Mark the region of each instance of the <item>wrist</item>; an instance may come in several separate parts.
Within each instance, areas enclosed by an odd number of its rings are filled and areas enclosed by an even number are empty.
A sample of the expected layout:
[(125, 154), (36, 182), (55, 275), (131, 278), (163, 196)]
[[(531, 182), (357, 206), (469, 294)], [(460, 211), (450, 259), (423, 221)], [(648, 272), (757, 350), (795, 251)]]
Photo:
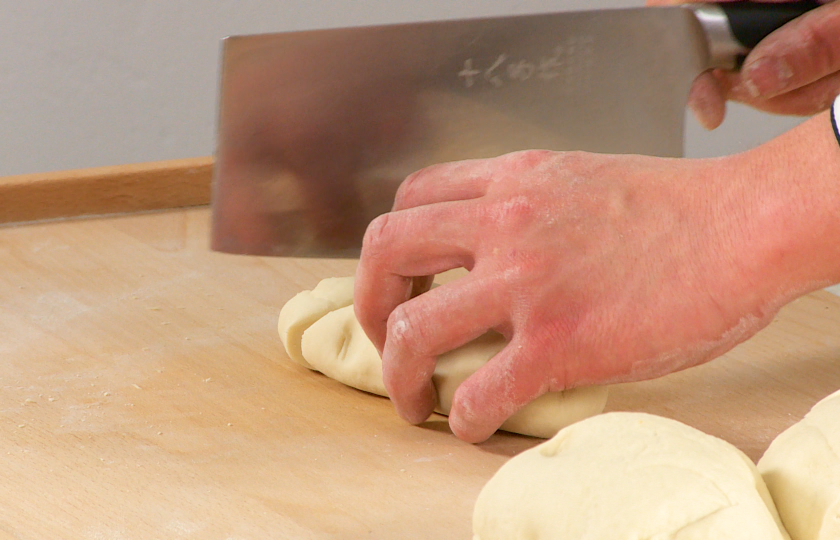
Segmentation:
[(735, 180), (736, 204), (730, 207), (739, 225), (733, 246), (735, 259), (742, 270), (748, 290), (742, 293), (753, 297), (759, 309), (773, 311), (802, 294), (840, 282), (840, 150), (828, 114), (824, 112), (785, 134), (753, 150), (728, 158)]

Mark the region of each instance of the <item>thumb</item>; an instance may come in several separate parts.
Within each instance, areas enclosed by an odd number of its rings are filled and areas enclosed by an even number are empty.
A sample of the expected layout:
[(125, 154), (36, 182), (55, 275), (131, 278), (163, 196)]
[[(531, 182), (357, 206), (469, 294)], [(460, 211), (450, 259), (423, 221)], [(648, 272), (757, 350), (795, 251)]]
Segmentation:
[(748, 56), (741, 70), (741, 83), (746, 91), (753, 97), (767, 99), (805, 86), (840, 70), (840, 2), (831, 2), (808, 13), (794, 20), (771, 34), (756, 46)]

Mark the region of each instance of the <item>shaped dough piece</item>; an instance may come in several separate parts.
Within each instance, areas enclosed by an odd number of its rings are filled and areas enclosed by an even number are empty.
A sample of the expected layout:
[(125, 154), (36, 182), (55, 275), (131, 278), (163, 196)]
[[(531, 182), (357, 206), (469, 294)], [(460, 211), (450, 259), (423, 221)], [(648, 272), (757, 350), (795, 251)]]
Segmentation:
[[(302, 354), (311, 366), (337, 381), (371, 393), (388, 396), (382, 380), (382, 366), (380, 356), (358, 322), (352, 305), (331, 312), (310, 326), (304, 333), (302, 341)], [(544, 438), (550, 437), (569, 424), (602, 412), (606, 404), (608, 392), (607, 387), (590, 387), (545, 394), (516, 413), (501, 426), (503, 430)], [(439, 357), (432, 380), (437, 390), (439, 401), (438, 412), (448, 415), (455, 391), (460, 384), (506, 345), (504, 338), (495, 332), (490, 332), (463, 346)]]
[(278, 322), (278, 333), (290, 358), (296, 362), (308, 368), (313, 369), (301, 353), (301, 340), (304, 332), (308, 327), (328, 313), (336, 309), (353, 304), (354, 277), (344, 277), (342, 278), (328, 278), (321, 281), (313, 290), (301, 292), (288, 301), (281, 310)]
[(387, 397), (387, 393), (382, 378), (382, 366), (380, 357), (375, 347), (367, 337), (355, 316), (353, 304), (329, 313), (314, 323), (304, 332), (301, 349), (304, 357), (314, 369), (335, 380), (352, 387), (368, 392)]
[(785, 526), (794, 540), (840, 540), (840, 391), (818, 402), (803, 419), (779, 435), (771, 444), (759, 462), (758, 467), (773, 497)]
[(788, 539), (756, 467), (741, 451), (728, 443), (673, 420), (642, 413), (607, 413), (570, 425), (550, 440), (511, 459), (486, 484), (476, 502), (473, 518), (473, 540), (513, 539), (614, 540), (618, 539), (657, 540), (779, 540)]

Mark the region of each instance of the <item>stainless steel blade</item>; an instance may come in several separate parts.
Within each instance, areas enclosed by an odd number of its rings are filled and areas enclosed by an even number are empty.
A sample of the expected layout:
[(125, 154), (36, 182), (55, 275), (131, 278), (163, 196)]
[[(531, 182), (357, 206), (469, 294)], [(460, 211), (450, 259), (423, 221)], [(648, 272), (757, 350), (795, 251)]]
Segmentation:
[(218, 143), (213, 199), (212, 249), (256, 255), (358, 257), (365, 228), (374, 217), (390, 210), (398, 184), (414, 170), (439, 162), (488, 157), (531, 148), (676, 156), (683, 152), (684, 107), (692, 80), (710, 64), (704, 32), (691, 10), (677, 7), (607, 10), (303, 32), (230, 38), (224, 41)]

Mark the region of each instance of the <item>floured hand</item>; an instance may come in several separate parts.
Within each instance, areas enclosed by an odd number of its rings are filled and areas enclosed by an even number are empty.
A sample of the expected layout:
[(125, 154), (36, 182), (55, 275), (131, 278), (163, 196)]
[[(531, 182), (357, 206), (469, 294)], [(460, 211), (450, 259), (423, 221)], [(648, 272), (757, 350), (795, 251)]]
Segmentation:
[[(454, 433), (467, 441), (482, 441), (521, 407), (544, 393), (592, 384), (653, 378), (712, 359), (759, 330), (774, 314), (750, 276), (753, 255), (742, 243), (749, 238), (742, 198), (733, 161), (695, 161), (626, 156), (530, 151), (489, 159), (432, 166), (409, 177), (400, 189), (393, 212), (377, 218), (367, 230), (355, 287), (356, 313), (365, 331), (382, 354), (385, 385), (401, 416), (416, 424), (427, 418), (436, 403), (431, 377), (437, 357), (495, 328), (511, 343), (458, 388), (449, 418)], [(471, 270), (467, 276), (412, 298), (412, 279), (459, 267)]]

